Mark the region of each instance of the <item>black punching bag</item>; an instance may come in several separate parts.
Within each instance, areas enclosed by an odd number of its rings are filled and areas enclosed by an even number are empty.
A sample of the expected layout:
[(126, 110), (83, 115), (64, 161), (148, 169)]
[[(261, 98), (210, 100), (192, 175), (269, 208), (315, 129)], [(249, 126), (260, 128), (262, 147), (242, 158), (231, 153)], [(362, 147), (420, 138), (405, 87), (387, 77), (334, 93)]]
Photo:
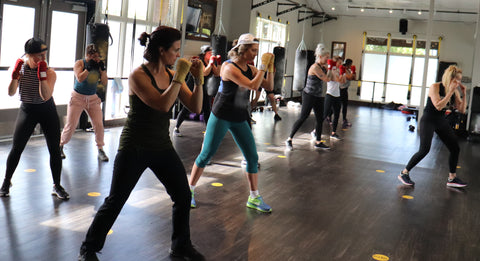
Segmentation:
[(293, 90), (296, 91), (302, 91), (306, 83), (308, 71), (309, 67), (315, 62), (315, 58), (314, 51), (308, 50), (298, 50), (298, 48), (296, 52), (294, 72), (293, 85)]
[(274, 88), (273, 90), (275, 94), (281, 94), (282, 90), (283, 83), (283, 79), (285, 67), (285, 48), (280, 46), (274, 47), (273, 52), (273, 53), (275, 57), (274, 65), (275, 69), (274, 82)]
[[(91, 23), (87, 25), (86, 36), (86, 45), (95, 44), (100, 56), (101, 62), (102, 60), (107, 68), (108, 46), (108, 42), (110, 35), (109, 28), (107, 24), (95, 23)], [(106, 93), (106, 87), (99, 83), (97, 86), (97, 94), (103, 103), (105, 101)]]
[[(213, 55), (220, 55), (221, 57), (222, 62), (226, 60), (227, 56), (227, 40), (226, 36), (220, 35), (215, 35), (215, 34), (211, 36), (211, 43), (212, 51)], [(210, 76), (212, 77), (207, 77), (204, 87), (207, 91), (207, 94), (212, 97), (215, 96), (218, 90), (220, 83), (220, 77), (214, 76)]]

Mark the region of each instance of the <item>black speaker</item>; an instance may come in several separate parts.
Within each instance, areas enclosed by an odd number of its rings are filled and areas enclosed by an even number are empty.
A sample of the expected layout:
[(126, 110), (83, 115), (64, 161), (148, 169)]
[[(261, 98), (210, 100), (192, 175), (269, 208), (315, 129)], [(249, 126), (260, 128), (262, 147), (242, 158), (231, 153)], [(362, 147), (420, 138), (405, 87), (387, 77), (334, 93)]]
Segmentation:
[(406, 19), (400, 19), (399, 26), (399, 32), (401, 32), (404, 36), (408, 30), (408, 20)]

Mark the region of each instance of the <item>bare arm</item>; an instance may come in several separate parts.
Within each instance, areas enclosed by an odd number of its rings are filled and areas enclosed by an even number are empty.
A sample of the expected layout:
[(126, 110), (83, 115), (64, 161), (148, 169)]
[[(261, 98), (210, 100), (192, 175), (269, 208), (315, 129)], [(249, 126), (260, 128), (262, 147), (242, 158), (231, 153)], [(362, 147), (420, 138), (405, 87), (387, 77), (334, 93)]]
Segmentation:
[(467, 103), (466, 100), (466, 86), (462, 85), (464, 84), (459, 83), (460, 89), (461, 89), (461, 93), (457, 90), (455, 90), (455, 104), (458, 111), (464, 114), (465, 114), (466, 110)]
[(10, 83), (8, 87), (8, 95), (11, 96), (15, 95), (16, 92), (18, 88), (19, 82), (19, 80), (13, 79), (10, 82)]
[(89, 73), (89, 71), (85, 69), (84, 63), (83, 60), (77, 60), (74, 65), (74, 74), (78, 82), (83, 82), (87, 77)]
[(327, 76), (323, 71), (320, 66), (316, 65), (318, 64), (314, 64), (310, 67), (309, 72), (309, 74), (313, 74), (323, 81), (326, 82), (328, 82), (328, 80)]
[(220, 74), (223, 80), (228, 81), (233, 81), (238, 85), (245, 88), (252, 90), (258, 90), (264, 79), (265, 71), (262, 70), (258, 71), (252, 66), (248, 65), (254, 72), (254, 74), (256, 70), (257, 72), (252, 80), (249, 79), (241, 73), (241, 71), (232, 64), (227, 63), (227, 64), (222, 65), (222, 69)]
[(56, 81), (56, 75), (55, 71), (51, 68), (50, 67), (47, 71), (47, 80), (40, 81), (40, 85), (39, 90), (40, 96), (44, 101), (48, 100), (52, 97), (55, 83)]
[(439, 94), (440, 83), (435, 83), (433, 84), (432, 84), (429, 90), (429, 96), (433, 104), (438, 111), (439, 111), (446, 107), (447, 104), (450, 100), (455, 90), (455, 88), (450, 88), (450, 91), (446, 93), (445, 97), (441, 98)]

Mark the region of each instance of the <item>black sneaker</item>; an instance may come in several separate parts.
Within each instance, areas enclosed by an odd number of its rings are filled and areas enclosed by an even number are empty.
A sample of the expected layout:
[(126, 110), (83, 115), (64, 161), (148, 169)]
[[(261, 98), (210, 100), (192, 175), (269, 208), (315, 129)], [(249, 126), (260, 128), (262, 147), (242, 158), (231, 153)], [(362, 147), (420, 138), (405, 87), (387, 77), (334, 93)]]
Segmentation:
[(65, 200), (70, 198), (70, 196), (69, 195), (61, 185), (54, 185), (51, 194), (56, 196), (60, 199), (61, 199)]
[(456, 188), (466, 187), (467, 185), (468, 184), (464, 182), (459, 179), (459, 178), (456, 177), (452, 180), (448, 179), (447, 182), (447, 186), (450, 187), (458, 187)]
[(65, 156), (63, 149), (63, 146), (60, 146), (60, 150), (61, 158), (64, 159), (66, 158), (66, 154)]
[(204, 256), (200, 253), (192, 246), (191, 245), (187, 247), (182, 249), (177, 250), (171, 249), (170, 251), (170, 255), (173, 257), (181, 258), (185, 260), (192, 261), (204, 261), (206, 260)]
[(331, 148), (322, 142), (319, 143), (317, 143), (313, 146), (317, 149), (323, 149), (327, 150)]
[(330, 134), (330, 138), (336, 140), (341, 140), (341, 139), (336, 133), (331, 135)]
[(346, 129), (352, 126), (352, 124), (346, 120), (344, 120), (342, 126), (343, 129)]
[(289, 141), (288, 138), (285, 142), (286, 148), (286, 150), (290, 150), (289, 151), (293, 150), (292, 140), (290, 139)]
[(95, 252), (93, 251), (88, 251), (83, 245), (80, 250), (80, 253), (78, 257), (78, 261), (99, 261), (99, 259), (97, 257)]
[(283, 119), (277, 114), (275, 114), (274, 119), (275, 121), (279, 121)]
[(401, 173), (397, 178), (405, 185), (410, 186), (414, 186), (415, 182), (414, 182), (410, 179), (409, 174), (407, 174)]
[(98, 158), (99, 160), (104, 162), (108, 162), (109, 160), (108, 156), (106, 154), (103, 149), (98, 149)]
[(10, 181), (4, 180), (4, 181), (0, 189), (0, 197), (8, 197), (9, 195), (9, 189), (12, 185)]

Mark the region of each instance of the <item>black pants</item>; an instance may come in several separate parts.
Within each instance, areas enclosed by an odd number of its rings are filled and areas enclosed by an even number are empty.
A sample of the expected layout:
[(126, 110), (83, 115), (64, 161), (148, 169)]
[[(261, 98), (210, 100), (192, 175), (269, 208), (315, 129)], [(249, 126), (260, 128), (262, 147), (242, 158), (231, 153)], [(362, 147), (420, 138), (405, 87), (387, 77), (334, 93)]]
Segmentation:
[[(207, 125), (211, 110), (211, 98), (204, 90), (203, 97), (202, 109), (205, 125), (206, 123)], [(177, 117), (176, 126), (176, 128), (180, 128), (181, 125), (185, 119), (187, 119), (189, 114), (191, 113), (186, 106), (183, 106), (179, 113)]]
[(336, 131), (338, 124), (340, 112), (341, 102), (340, 97), (335, 97), (329, 94), (326, 94), (325, 101), (325, 107), (324, 112), (325, 110), (324, 120), (328, 116), (333, 112), (334, 117), (332, 121), (332, 132), (336, 132)]
[(110, 230), (124, 205), (145, 169), (150, 168), (165, 187), (173, 202), (172, 215), (173, 230), (172, 239), (172, 249), (178, 250), (190, 244), (190, 238), (189, 221), (191, 194), (188, 183), (185, 170), (181, 160), (173, 148), (162, 151), (151, 151), (132, 149), (118, 151), (114, 164), (113, 176), (109, 195), (99, 209), (88, 231), (83, 245), (87, 250), (98, 252), (103, 248), (108, 231)]
[(319, 141), (321, 140), (322, 125), (324, 117), (324, 98), (311, 95), (305, 92), (302, 92), (302, 104), (301, 111), (299, 119), (295, 122), (293, 126), (289, 138), (293, 138), (295, 134), (301, 126), (310, 115), (312, 108), (315, 115), (316, 122), (315, 126), (316, 134), (316, 140)]
[(15, 129), (13, 137), (13, 144), (10, 152), (7, 158), (6, 167), (5, 180), (10, 181), (18, 165), (22, 153), (37, 124), (40, 124), (47, 144), (50, 156), (50, 167), (54, 184), (60, 185), (60, 181), (62, 166), (62, 161), (59, 147), (60, 141), (60, 126), (59, 119), (53, 97), (43, 104), (32, 104), (22, 103), (17, 116)]
[(434, 115), (430, 113), (425, 112), (421, 119), (420, 124), (420, 146), (418, 152), (414, 154), (405, 168), (409, 171), (414, 167), (427, 155), (430, 150), (434, 132), (436, 133), (441, 140), (447, 147), (450, 152), (449, 161), (449, 169), (450, 173), (456, 173), (456, 169), (458, 161), (459, 153), (460, 149), (458, 143), (457, 138), (453, 130), (449, 125), (447, 121), (443, 115)]
[(348, 88), (343, 88), (345, 89), (340, 89), (341, 108), (343, 119), (343, 121), (345, 121), (347, 120), (347, 116), (348, 100)]

